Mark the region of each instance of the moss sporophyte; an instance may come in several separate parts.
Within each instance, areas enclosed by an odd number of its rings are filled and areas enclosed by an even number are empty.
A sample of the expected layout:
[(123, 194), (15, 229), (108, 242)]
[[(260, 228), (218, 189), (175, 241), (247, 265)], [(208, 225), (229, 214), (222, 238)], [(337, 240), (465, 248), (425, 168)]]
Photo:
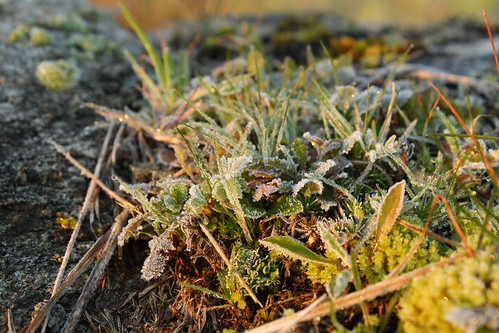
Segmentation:
[[(142, 41), (149, 60), (142, 64), (130, 54), (126, 55), (141, 82), (146, 101), (138, 112), (126, 112), (95, 106), (99, 113), (129, 125), (129, 142), (139, 142), (125, 162), (130, 168), (127, 180), (117, 177), (121, 190), (137, 203), (119, 237), (119, 246), (138, 238), (148, 239), (149, 251), (142, 268), (142, 278), (147, 281), (163, 278), (171, 282), (178, 320), (184, 320), (201, 293), (206, 295), (201, 311), (217, 311), (231, 329), (250, 328), (253, 318), (261, 322), (283, 315), (285, 304), (293, 303), (298, 310), (312, 303), (319, 290), (324, 296), (317, 301), (329, 301), (330, 322), (324, 321), (329, 329), (384, 330), (388, 325), (409, 331), (498, 329), (493, 318), (498, 308), (498, 264), (494, 252), (499, 239), (498, 192), (493, 171), (499, 164), (495, 139), (460, 136), (459, 119), (436, 106), (435, 95), (422, 96), (419, 85), (396, 80), (395, 73), (379, 86), (367, 84), (339, 84), (340, 74), (356, 70), (352, 61), (342, 62), (339, 56), (317, 60), (310, 55), (307, 70), (291, 61), (279, 62), (265, 55), (264, 48), (250, 47), (241, 49), (237, 57), (205, 76), (191, 77), (188, 52), (175, 53), (166, 46), (158, 51), (125, 7), (121, 6), (126, 19)], [(65, 89), (77, 83), (77, 73), (71, 64), (62, 60), (39, 66), (37, 78), (50, 89)], [(402, 289), (392, 296), (349, 301), (349, 306), (360, 305), (361, 314), (344, 315), (333, 308), (348, 295), (365, 291), (379, 296)], [(414, 280), (407, 290), (409, 273), (419, 274), (444, 261), (444, 266)], [(248, 317), (245, 327), (239, 327), (230, 311)], [(294, 326), (308, 314), (289, 314)], [(481, 128), (478, 115), (470, 121), (477, 133)], [(474, 325), (459, 318), (478, 314)], [(319, 66), (338, 76), (316, 74)], [(432, 141), (428, 133), (450, 133)], [(445, 306), (442, 296), (450, 300)]]

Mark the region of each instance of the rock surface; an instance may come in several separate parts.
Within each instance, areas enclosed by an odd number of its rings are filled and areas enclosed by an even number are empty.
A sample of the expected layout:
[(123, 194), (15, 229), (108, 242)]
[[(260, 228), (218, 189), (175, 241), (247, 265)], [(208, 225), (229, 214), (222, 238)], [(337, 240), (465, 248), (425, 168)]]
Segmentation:
[[(11, 307), (17, 330), (28, 323), (35, 304), (49, 297), (51, 286), (57, 274), (59, 262), (64, 253), (71, 231), (63, 229), (55, 223), (57, 212), (77, 218), (80, 207), (85, 195), (88, 181), (49, 144), (48, 138), (52, 138), (68, 150), (89, 169), (93, 170), (105, 132), (103, 126), (95, 123), (102, 119), (89, 109), (81, 107), (85, 101), (120, 108), (140, 97), (130, 80), (131, 74), (128, 63), (116, 55), (97, 54), (95, 59), (75, 59), (81, 72), (80, 80), (75, 88), (59, 92), (50, 91), (36, 81), (35, 73), (38, 63), (47, 60), (75, 58), (75, 48), (68, 45), (79, 32), (48, 29), (54, 37), (52, 45), (34, 47), (27, 37), (14, 43), (6, 42), (9, 35), (19, 24), (34, 24), (55, 15), (73, 13), (89, 6), (79, 1), (48, 0), (43, 2), (31, 0), (1, 2), (0, 23), (0, 306), (2, 318), (0, 332), (6, 332), (6, 310)], [(102, 16), (95, 21), (88, 20), (88, 33), (101, 35), (130, 49), (139, 46), (133, 36), (116, 25), (111, 17)], [(71, 265), (82, 255), (95, 239), (87, 226), (80, 237)], [(56, 317), (64, 318), (64, 307), (59, 307)], [(112, 217), (104, 216), (104, 223), (110, 223)]]

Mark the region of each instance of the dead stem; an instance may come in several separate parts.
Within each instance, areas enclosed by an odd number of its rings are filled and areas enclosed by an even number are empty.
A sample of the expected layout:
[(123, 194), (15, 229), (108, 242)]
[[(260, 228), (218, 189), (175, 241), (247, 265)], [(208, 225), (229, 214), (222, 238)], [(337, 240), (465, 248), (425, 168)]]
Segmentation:
[(53, 140), (49, 138), (49, 142), (74, 165), (79, 168), (82, 174), (87, 177), (95, 181), (95, 183), (105, 191), (110, 197), (114, 199), (119, 203), (125, 208), (130, 211), (137, 211), (136, 207), (128, 201), (124, 199), (117, 194), (106, 185), (102, 181), (96, 177), (87, 169), (77, 161), (61, 146)]
[(107, 241), (90, 274), (84, 286), (76, 304), (73, 310), (69, 316), (61, 332), (73, 332), (86, 305), (97, 285), (98, 280), (106, 268), (112, 256), (117, 243), (118, 237), (122, 229), (122, 226), (129, 216), (129, 212), (125, 209), (117, 216), (114, 223)]
[(12, 312), (12, 309), (9, 308), (7, 311), (7, 318), (8, 332), (11, 333), (16, 333)]
[(72, 270), (68, 274), (66, 278), (57, 291), (48, 301), (45, 305), (36, 315), (31, 322), (30, 325), (22, 329), (22, 333), (34, 333), (41, 324), (47, 314), (63, 295), (68, 287), (88, 268), (92, 261), (101, 251), (110, 236), (110, 229), (108, 232), (99, 238)]
[(489, 21), (485, 10), (482, 10), (482, 12), (486, 26), (488, 34), (492, 48), (493, 53), (496, 65), (498, 71), (499, 73), (499, 60), (496, 49), (495, 44), (491, 30)]
[(429, 83), (449, 108), (452, 113), (456, 117), (460, 124), (469, 136), (471, 139), (477, 150), (480, 154), (489, 172), (490, 176), (494, 182), (496, 187), (499, 187), (499, 179), (492, 166), (484, 151), (482, 150), (478, 141), (474, 135), (469, 129), (464, 121), (457, 111), (450, 102), (435, 85), (431, 81)]
[[(96, 188), (95, 180), (92, 180), (89, 185), (85, 198), (85, 199), (80, 211), (77, 223), (74, 228), (67, 246), (66, 251), (53, 287), (52, 296), (56, 293), (59, 287), (72, 252), (84, 218), (88, 212), (93, 193)], [(110, 123), (103, 143), (93, 175), (97, 178), (99, 177), (102, 166), (114, 127), (114, 123)], [(44, 333), (50, 316), (50, 310), (47, 314), (44, 324), (41, 331)]]
[(445, 197), (439, 194), (434, 197), (430, 210), (423, 232), (404, 258), (399, 264), (387, 277), (387, 279), (391, 279), (397, 275), (405, 268), (407, 264), (416, 252), (419, 247), (428, 233), (431, 220), (438, 201), (442, 201), (444, 204), (451, 220), (459, 235), (470, 257), (473, 258), (474, 256), (473, 250), (471, 249), (463, 232), (453, 213), (451, 208), (448, 202)]
[[(427, 230), (426, 235), (427, 235), (436, 239), (446, 244), (455, 248), (458, 248), (463, 246), (461, 244), (451, 240), (447, 238)], [(397, 219), (396, 221), (407, 228), (417, 232), (420, 233), (425, 233), (424, 229), (421, 228), (406, 221), (402, 219)]]

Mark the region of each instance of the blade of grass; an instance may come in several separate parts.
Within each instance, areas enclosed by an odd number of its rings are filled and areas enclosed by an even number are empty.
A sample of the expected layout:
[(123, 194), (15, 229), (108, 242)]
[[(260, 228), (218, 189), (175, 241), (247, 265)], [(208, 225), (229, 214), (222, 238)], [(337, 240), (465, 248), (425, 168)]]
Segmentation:
[[(440, 134), (429, 134), (425, 136), (428, 137), (460, 137), (469, 138), (472, 136), (468, 134), (460, 134), (446, 133), (442, 133)], [(499, 140), (499, 137), (488, 136), (478, 135), (474, 135), (475, 138), (479, 139), (498, 140)]]
[(167, 88), (166, 82), (165, 71), (164, 66), (159, 55), (149, 39), (138, 23), (130, 12), (122, 2), (119, 2), (119, 7), (128, 24), (130, 25), (137, 35), (141, 41), (145, 49), (151, 60), (151, 61), (162, 87)]
[(180, 281), (178, 281), (179, 284), (183, 286), (191, 288), (209, 294), (218, 298), (223, 299), (227, 301), (230, 301), (230, 298), (229, 298), (223, 294), (211, 290), (203, 287), (188, 283)]

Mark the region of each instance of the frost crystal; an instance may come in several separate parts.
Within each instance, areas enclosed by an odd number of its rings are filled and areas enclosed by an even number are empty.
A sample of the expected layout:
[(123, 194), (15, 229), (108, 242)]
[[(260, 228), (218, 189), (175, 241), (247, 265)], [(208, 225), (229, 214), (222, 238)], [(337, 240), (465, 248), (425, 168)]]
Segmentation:
[(319, 163), (317, 169), (314, 171), (318, 174), (322, 176), (324, 176), (330, 169), (336, 165), (335, 161), (331, 159), (329, 159), (327, 160)]
[(357, 130), (353, 132), (353, 133), (343, 140), (343, 144), (341, 154), (348, 154), (353, 147), (355, 143), (359, 142), (363, 147), (363, 144), (362, 135), (360, 131)]
[(281, 184), (281, 179), (274, 179), (270, 182), (266, 183), (257, 185), (257, 187), (253, 196), (253, 201), (257, 201), (261, 200), (263, 196), (267, 197), (273, 193), (278, 192)]

